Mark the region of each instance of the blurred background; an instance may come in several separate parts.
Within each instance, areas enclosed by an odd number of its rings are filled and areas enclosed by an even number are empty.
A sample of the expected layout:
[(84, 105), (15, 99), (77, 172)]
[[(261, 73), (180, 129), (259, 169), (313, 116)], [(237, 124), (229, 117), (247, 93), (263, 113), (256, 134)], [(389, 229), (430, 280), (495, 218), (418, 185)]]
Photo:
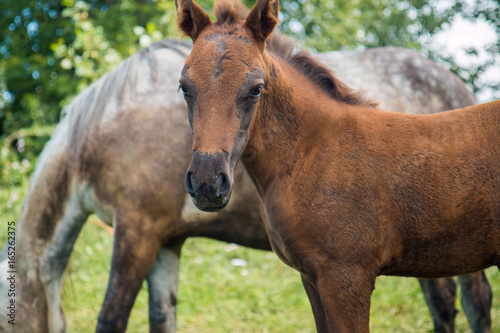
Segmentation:
[[(61, 110), (75, 95), (136, 51), (164, 38), (181, 38), (175, 26), (175, 6), (173, 0), (88, 0), (82, 1), (0, 0), (0, 215), (4, 221), (17, 219), (37, 157), (55, 127)], [(281, 0), (280, 30), (293, 38), (304, 48), (312, 52), (391, 46), (399, 46), (414, 49), (460, 76), (473, 90), (481, 103), (500, 98), (500, 4), (498, 0), (422, 0), (406, 1), (384, 0)], [(297, 275), (268, 254), (209, 241), (189, 240), (183, 259), (179, 305), (181, 331), (222, 331), (264, 331), (262, 327), (270, 327), (270, 331), (311, 331), (313, 327), (312, 316)], [(65, 285), (64, 303), (71, 332), (89, 332), (93, 330), (107, 282), (112, 236), (101, 227), (91, 224), (84, 229), (68, 269), (74, 272)], [(431, 331), (432, 323), (415, 279), (385, 279), (375, 293), (372, 327), (376, 332)], [(131, 332), (141, 332), (147, 323), (147, 300), (142, 292), (131, 320)], [(209, 13), (213, 5), (213, 0), (198, 0), (199, 4)], [(500, 305), (496, 301), (493, 324), (498, 323)], [(464, 318), (459, 318), (459, 331), (468, 332)], [(220, 260), (217, 276), (212, 274), (213, 260)], [(219, 313), (233, 311), (222, 325)], [(496, 269), (488, 273), (490, 278), (500, 280)], [(6, 237), (2, 227), (0, 237), (3, 244)], [(284, 317), (293, 321), (284, 327)], [(396, 326), (392, 316), (400, 315)], [(255, 2), (244, 0), (249, 8)]]

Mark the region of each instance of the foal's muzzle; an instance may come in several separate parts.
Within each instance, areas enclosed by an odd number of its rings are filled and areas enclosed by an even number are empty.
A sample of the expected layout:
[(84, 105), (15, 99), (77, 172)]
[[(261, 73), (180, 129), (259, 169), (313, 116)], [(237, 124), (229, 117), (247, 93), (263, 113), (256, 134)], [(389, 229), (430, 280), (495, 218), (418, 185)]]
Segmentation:
[(228, 154), (224, 152), (212, 154), (201, 154), (196, 149), (193, 153), (193, 158), (186, 174), (185, 184), (185, 188), (192, 198), (193, 202), (198, 209), (211, 212), (223, 209), (229, 201), (232, 187), (232, 177), (230, 178), (230, 172), (228, 167), (229, 163)]

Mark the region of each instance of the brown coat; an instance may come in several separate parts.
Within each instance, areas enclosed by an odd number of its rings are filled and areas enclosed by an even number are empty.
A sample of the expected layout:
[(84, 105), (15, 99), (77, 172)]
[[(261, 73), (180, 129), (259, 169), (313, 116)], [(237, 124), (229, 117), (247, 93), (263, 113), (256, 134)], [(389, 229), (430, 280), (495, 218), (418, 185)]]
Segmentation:
[(361, 98), (339, 81), (325, 68), (305, 54), (286, 54), (270, 35), (276, 23), (279, 8), (277, 1), (260, 0), (244, 20), (238, 20), (234, 2), (219, 2), (215, 10), (218, 21), (214, 23), (193, 1), (177, 1), (179, 27), (196, 42), (187, 60), (180, 81), (187, 103), (194, 136), (193, 158), (186, 176), (186, 187), (198, 208), (212, 211), (222, 209), (230, 200), (235, 162), (240, 158), (259, 191), (265, 214), (265, 224), (273, 248), (282, 260), (300, 272), (312, 305), (318, 331), (368, 332), (370, 296), (377, 275), (384, 274), (423, 277), (441, 277), (467, 273), (500, 263), (500, 101), (434, 115), (402, 115), (374, 109), (374, 104)]

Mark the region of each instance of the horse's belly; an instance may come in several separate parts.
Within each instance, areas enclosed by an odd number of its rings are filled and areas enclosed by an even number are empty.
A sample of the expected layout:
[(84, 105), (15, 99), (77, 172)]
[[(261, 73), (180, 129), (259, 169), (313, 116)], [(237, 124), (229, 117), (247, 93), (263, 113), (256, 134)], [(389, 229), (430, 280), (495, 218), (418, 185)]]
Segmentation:
[(386, 275), (413, 276), (411, 277), (434, 278), (461, 275), (481, 270), (491, 266), (500, 264), (500, 234), (493, 234), (483, 238), (479, 237), (459, 237), (459, 235), (451, 235), (445, 239), (433, 240), (420, 240), (420, 242), (408, 242), (399, 255), (393, 258), (391, 265), (388, 265), (382, 269), (381, 274)]
[(426, 267), (428, 266), (411, 267), (403, 265), (402, 267), (394, 268), (390, 268), (382, 270), (379, 275), (404, 276), (408, 277), (425, 278), (437, 278), (450, 277), (457, 276), (480, 271), (489, 267), (500, 264), (499, 263), (498, 259), (496, 260), (487, 261), (487, 263), (468, 266), (462, 266), (456, 265), (455, 267), (451, 267), (448, 265), (444, 265), (440, 267)]

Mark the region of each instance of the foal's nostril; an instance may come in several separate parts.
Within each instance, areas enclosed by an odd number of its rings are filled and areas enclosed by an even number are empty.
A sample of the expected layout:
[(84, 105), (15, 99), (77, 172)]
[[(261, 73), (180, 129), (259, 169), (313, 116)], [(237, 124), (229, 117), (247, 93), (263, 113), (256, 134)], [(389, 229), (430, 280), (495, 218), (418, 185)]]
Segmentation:
[(225, 197), (229, 192), (230, 190), (230, 184), (228, 176), (224, 173), (220, 173), (217, 177), (218, 178), (217, 183), (220, 184), (218, 192), (218, 197), (221, 198)]
[(187, 191), (191, 197), (196, 197), (198, 194), (194, 188), (195, 188), (194, 182), (195, 184), (195, 182), (193, 173), (191, 171), (186, 174), (185, 185), (185, 187)]

